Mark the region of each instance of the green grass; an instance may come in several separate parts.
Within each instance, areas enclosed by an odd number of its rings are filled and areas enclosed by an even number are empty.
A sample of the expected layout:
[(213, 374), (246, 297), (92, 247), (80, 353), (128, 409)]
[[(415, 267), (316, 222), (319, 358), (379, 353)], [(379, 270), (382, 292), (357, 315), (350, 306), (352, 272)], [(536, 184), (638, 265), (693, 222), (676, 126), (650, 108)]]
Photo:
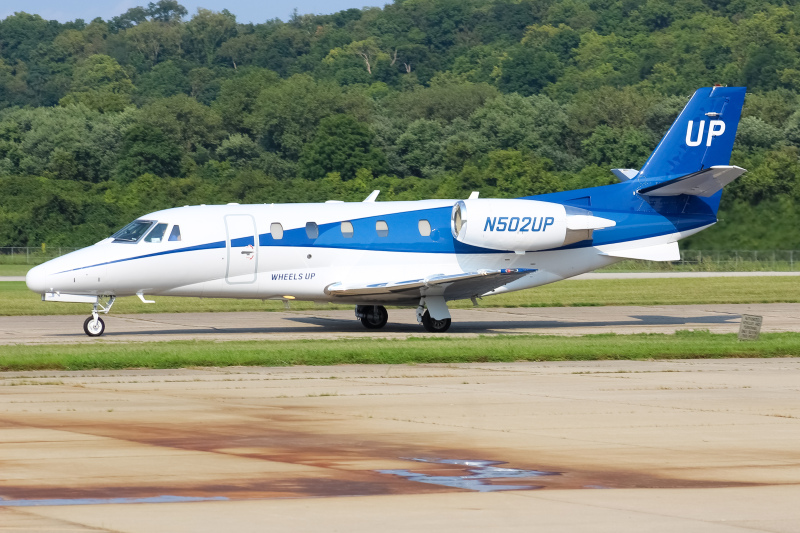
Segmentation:
[(0, 277), (9, 276), (25, 276), (30, 268), (32, 268), (32, 265), (16, 265), (0, 264)]
[(266, 343), (259, 341), (210, 342), (206, 341), (181, 341), (150, 343), (116, 343), (100, 341), (91, 344), (69, 345), (13, 345), (0, 348), (0, 371), (193, 367), (320, 365), (353, 364), (395, 364), (593, 360), (624, 360), (800, 356), (800, 333), (764, 333), (759, 341), (739, 342), (734, 334), (712, 334), (706, 331), (680, 331), (674, 334), (647, 334), (625, 335), (607, 334), (576, 337), (525, 335), (521, 336), (483, 336), (476, 338), (413, 338), (401, 340), (371, 339), (279, 341)]
[[(739, 278), (687, 278), (596, 280), (569, 280), (532, 289), (480, 299), (480, 307), (537, 307), (572, 306), (755, 303), (800, 302), (800, 279), (793, 277), (765, 277)], [(137, 297), (124, 297), (116, 302), (111, 313), (154, 313), (260, 311), (277, 311), (285, 309), (283, 303), (278, 301), (153, 297), (157, 304), (143, 304)], [(40, 296), (28, 290), (23, 282), (0, 282), (0, 316), (23, 315), (87, 314), (90, 308), (87, 304), (47, 303), (41, 301)], [(315, 309), (321, 306), (310, 302), (291, 302), (291, 308), (297, 310)], [(463, 300), (451, 303), (452, 308), (472, 307), (471, 301)], [(350, 309), (352, 305), (325, 305), (324, 309)]]

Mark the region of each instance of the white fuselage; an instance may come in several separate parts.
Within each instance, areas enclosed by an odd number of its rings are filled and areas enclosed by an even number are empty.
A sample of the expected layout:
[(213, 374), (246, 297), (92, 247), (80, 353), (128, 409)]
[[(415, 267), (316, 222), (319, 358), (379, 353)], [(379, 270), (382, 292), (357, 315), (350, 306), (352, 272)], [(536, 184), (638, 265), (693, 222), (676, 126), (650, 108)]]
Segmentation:
[[(527, 253), (476, 251), (460, 254), (452, 235), (449, 218), (454, 199), (407, 202), (189, 206), (154, 212), (139, 219), (168, 225), (163, 238), (151, 243), (144, 238), (135, 243), (117, 242), (110, 238), (32, 269), (27, 278), (29, 287), (36, 292), (120, 296), (137, 294), (352, 302), (416, 304), (407, 294), (371, 296), (330, 296), (325, 289), (333, 283), (377, 283), (489, 269), (536, 269), (529, 275), (488, 292), (497, 293), (550, 283), (618, 261), (591, 247)], [(167, 240), (174, 226), (179, 226), (181, 240)]]

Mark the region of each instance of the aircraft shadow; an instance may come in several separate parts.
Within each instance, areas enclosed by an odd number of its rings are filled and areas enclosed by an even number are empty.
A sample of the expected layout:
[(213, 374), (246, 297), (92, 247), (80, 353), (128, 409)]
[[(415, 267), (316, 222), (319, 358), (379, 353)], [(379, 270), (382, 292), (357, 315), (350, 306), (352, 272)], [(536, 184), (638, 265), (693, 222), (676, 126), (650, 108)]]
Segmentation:
[[(536, 329), (606, 327), (612, 332), (614, 327), (649, 326), (734, 324), (740, 317), (736, 315), (727, 314), (721, 315), (686, 317), (663, 315), (631, 315), (629, 320), (608, 320), (586, 321), (564, 320), (460, 321), (451, 326), (449, 333), (502, 332), (512, 333), (516, 331)], [(369, 332), (357, 320), (348, 319), (305, 317), (285, 317), (285, 321), (304, 325), (252, 327), (198, 327), (154, 329), (131, 331), (112, 330), (105, 333), (104, 337), (111, 338), (117, 336), (194, 335), (201, 337), (207, 335), (230, 334), (244, 335), (253, 334), (299, 334), (332, 332), (361, 334)], [(423, 329), (416, 324), (390, 322), (381, 330), (372, 333), (424, 333)], [(73, 336), (78, 334), (64, 334), (56, 336)]]

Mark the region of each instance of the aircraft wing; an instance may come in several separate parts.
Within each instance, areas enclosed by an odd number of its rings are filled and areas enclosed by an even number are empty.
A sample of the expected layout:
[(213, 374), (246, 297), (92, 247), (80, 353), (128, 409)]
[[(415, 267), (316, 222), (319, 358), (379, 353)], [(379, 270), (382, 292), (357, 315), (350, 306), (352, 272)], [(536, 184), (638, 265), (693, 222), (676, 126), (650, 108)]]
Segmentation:
[(510, 269), (488, 270), (483, 269), (478, 271), (446, 275), (442, 274), (431, 275), (425, 278), (400, 281), (391, 281), (366, 284), (337, 282), (326, 287), (325, 293), (332, 296), (350, 297), (355, 296), (362, 296), (371, 298), (385, 296), (395, 299), (399, 297), (411, 298), (425, 296), (429, 291), (444, 295), (448, 299), (464, 299), (483, 294), (493, 289), (516, 280), (536, 271), (536, 269)]
[(698, 196), (709, 197), (747, 171), (737, 166), (712, 166), (712, 167), (638, 190), (640, 194), (652, 196), (675, 196), (683, 194)]

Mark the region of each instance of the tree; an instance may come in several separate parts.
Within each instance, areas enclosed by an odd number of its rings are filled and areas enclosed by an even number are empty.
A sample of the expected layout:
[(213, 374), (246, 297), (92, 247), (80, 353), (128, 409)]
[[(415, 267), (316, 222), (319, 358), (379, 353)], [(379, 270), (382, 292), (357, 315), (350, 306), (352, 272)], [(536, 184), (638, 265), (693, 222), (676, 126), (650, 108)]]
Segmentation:
[(144, 21), (125, 31), (125, 36), (134, 46), (138, 50), (151, 62), (151, 65), (156, 65), (161, 57), (165, 55), (173, 54), (179, 49), (182, 37), (181, 32), (181, 28), (179, 25), (156, 21)]
[(262, 90), (278, 83), (280, 79), (276, 73), (270, 70), (253, 67), (249, 67), (238, 70), (236, 75), (221, 82), (219, 93), (212, 106), (221, 116), (225, 127), (230, 131), (252, 134), (254, 132), (245, 125), (255, 108), (257, 99)]
[(368, 115), (369, 104), (364, 95), (356, 92), (346, 93), (334, 83), (327, 81), (316, 81), (308, 75), (295, 75), (288, 79), (264, 88), (259, 94), (254, 107), (253, 113), (245, 122), (245, 126), (256, 133), (265, 149), (278, 151), (282, 157), (297, 160), (302, 152), (304, 144), (312, 138), (320, 121), (327, 116), (342, 113), (352, 114), (357, 120), (365, 120)]
[(158, 127), (144, 123), (133, 125), (125, 135), (122, 143), (120, 159), (116, 171), (116, 177), (123, 182), (127, 183), (142, 175), (149, 173), (159, 177), (179, 176), (182, 153), (177, 143), (162, 132)]
[(191, 91), (190, 83), (188, 78), (179, 65), (179, 64), (171, 60), (167, 60), (156, 65), (149, 71), (143, 74), (138, 78), (134, 95), (135, 100), (141, 104), (159, 98), (163, 98), (172, 96), (182, 93), (186, 94)]
[(168, 137), (180, 146), (184, 153), (189, 153), (212, 149), (217, 146), (224, 136), (220, 117), (214, 110), (198, 102), (189, 96), (183, 94), (179, 94), (172, 97), (156, 100), (142, 108), (142, 122), (149, 124), (158, 128)]
[(72, 105), (80, 103), (102, 112), (113, 112), (120, 111), (131, 103), (131, 94), (134, 89), (132, 82), (116, 60), (108, 56), (99, 54), (91, 56), (77, 66), (73, 78), (72, 91), (59, 102), (62, 106)]
[(401, 160), (408, 172), (415, 176), (429, 178), (442, 171), (443, 145), (443, 128), (438, 122), (424, 119), (418, 119), (410, 124), (404, 133), (398, 138), (397, 143)]
[(346, 181), (353, 179), (359, 169), (367, 169), (374, 172), (381, 172), (385, 164), (385, 158), (381, 152), (372, 146), (374, 135), (368, 127), (355, 120), (351, 115), (337, 114), (322, 119), (311, 141), (305, 145), (300, 161), (303, 177), (314, 180), (323, 178), (327, 173), (336, 172)]
[(564, 67), (555, 53), (522, 47), (511, 50), (508, 59), (501, 61), (501, 74), (498, 81), (501, 88), (508, 92), (516, 92), (526, 96), (539, 93), (547, 86), (557, 80)]
[(185, 35), (184, 40), (186, 51), (208, 66), (212, 64), (219, 48), (225, 41), (235, 36), (237, 32), (235, 16), (225, 9), (218, 13), (207, 9), (199, 8), (197, 12), (185, 26)]
[(582, 143), (585, 158), (587, 162), (614, 168), (641, 168), (654, 147), (655, 143), (650, 133), (639, 128), (615, 129), (602, 125), (597, 127), (590, 137)]
[(261, 152), (258, 146), (249, 136), (238, 133), (234, 133), (222, 142), (217, 150), (217, 155), (221, 161), (228, 161), (235, 166), (244, 166), (248, 163), (258, 158)]
[(29, 62), (34, 59), (38, 49), (42, 43), (50, 43), (59, 32), (60, 26), (57, 21), (47, 21), (38, 15), (33, 15), (23, 12), (16, 12), (15, 14), (0, 21), (0, 50), (3, 58), (16, 62), (17, 61)]

